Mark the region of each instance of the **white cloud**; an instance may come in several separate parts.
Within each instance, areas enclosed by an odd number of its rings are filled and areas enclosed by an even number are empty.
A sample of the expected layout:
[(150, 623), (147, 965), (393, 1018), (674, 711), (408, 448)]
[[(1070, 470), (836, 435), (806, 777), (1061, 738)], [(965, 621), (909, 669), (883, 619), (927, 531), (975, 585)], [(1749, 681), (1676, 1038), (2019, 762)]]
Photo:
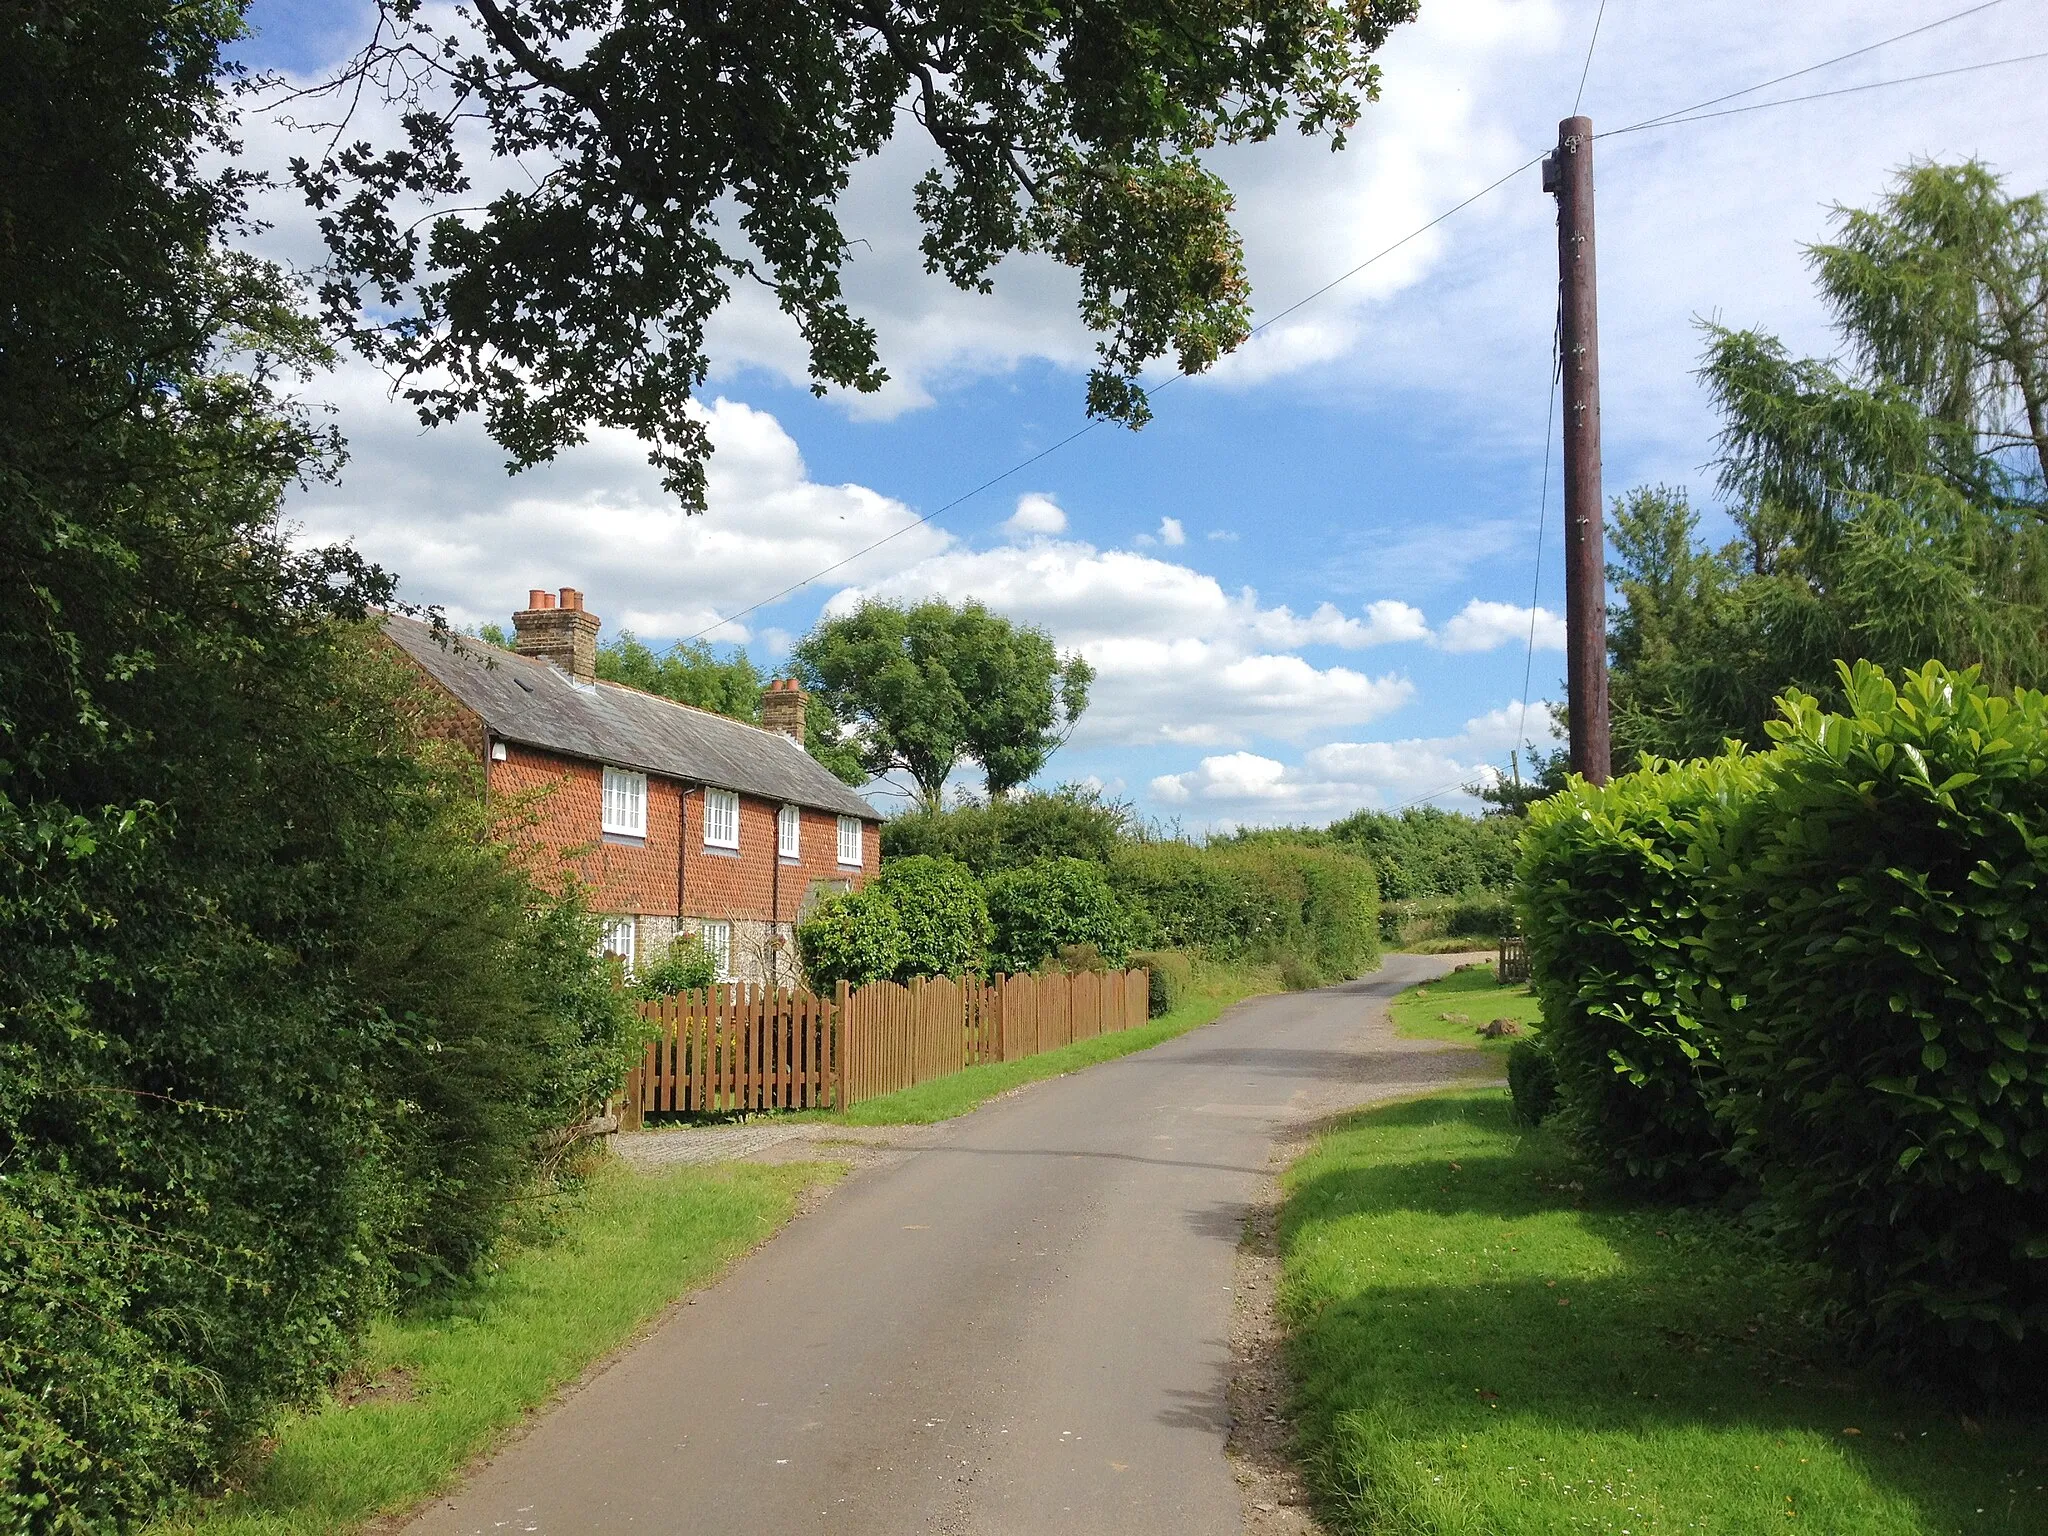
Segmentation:
[(1149, 787), (1153, 800), (1220, 825), (1327, 821), (1363, 808), (1390, 809), (1422, 801), (1452, 808), (1477, 809), (1464, 787), (1493, 782), (1509, 752), (1526, 738), (1546, 747), (1554, 739), (1548, 706), (1532, 700), (1525, 712), (1518, 700), (1467, 721), (1459, 733), (1450, 737), (1331, 743), (1308, 749), (1295, 764), (1243, 751), (1205, 757), (1191, 769), (1154, 778)]
[[(286, 515), (309, 541), (349, 540), (403, 578), (405, 597), (444, 604), (455, 623), (504, 622), (529, 587), (578, 586), (607, 626), (664, 638), (710, 629), (714, 641), (745, 641), (752, 636), (747, 622), (719, 625), (719, 617), (760, 601), (913, 522), (911, 509), (862, 485), (812, 482), (795, 443), (772, 415), (723, 398), (692, 408), (706, 422), (717, 450), (709, 462), (708, 513), (686, 517), (661, 487), (636, 439), (606, 431), (547, 465), (509, 479), (474, 419), (423, 433), (408, 407), (389, 400), (377, 375), (353, 365), (329, 381), (349, 425), (352, 456), (339, 486), (317, 486), (287, 503)], [(926, 524), (853, 561), (848, 574), (878, 573), (943, 551), (952, 541), (944, 531)], [(784, 635), (763, 636), (770, 652), (782, 649)]]
[(1170, 517), (1163, 517), (1157, 534), (1160, 544), (1169, 547), (1180, 547), (1186, 544), (1186, 535), (1182, 522), (1178, 519)]
[(1031, 492), (1020, 496), (1013, 514), (1003, 525), (1009, 533), (1020, 536), (1055, 535), (1064, 532), (1067, 526), (1067, 516), (1052, 497), (1043, 493)]
[(1564, 650), (1566, 641), (1564, 619), (1541, 606), (1534, 609), (1474, 598), (1445, 624), (1436, 640), (1444, 650), (1458, 654), (1491, 650), (1508, 643), (1528, 645), (1533, 630), (1535, 649)]
[(1303, 617), (1284, 607), (1264, 607), (1249, 587), (1229, 594), (1215, 578), (1162, 558), (1070, 540), (1041, 539), (982, 551), (952, 548), (881, 579), (841, 591), (827, 604), (827, 612), (845, 612), (865, 596), (975, 598), (1016, 619), (1044, 626), (1062, 647), (1077, 649), (1097, 668), (1098, 680), (1075, 740), (1081, 746), (1161, 744), (1234, 745), (1261, 735), (1296, 741), (1378, 719), (1411, 700), (1414, 686), (1399, 674), (1370, 675), (1345, 666), (1320, 667), (1292, 652), (1313, 644), (1358, 649), (1426, 634), (1419, 612), (1398, 603), (1377, 603), (1360, 619), (1325, 604)]
[(1238, 541), (1239, 536), (1235, 531), (1226, 529), (1216, 529), (1208, 532), (1205, 537), (1212, 542), (1226, 542), (1233, 543)]

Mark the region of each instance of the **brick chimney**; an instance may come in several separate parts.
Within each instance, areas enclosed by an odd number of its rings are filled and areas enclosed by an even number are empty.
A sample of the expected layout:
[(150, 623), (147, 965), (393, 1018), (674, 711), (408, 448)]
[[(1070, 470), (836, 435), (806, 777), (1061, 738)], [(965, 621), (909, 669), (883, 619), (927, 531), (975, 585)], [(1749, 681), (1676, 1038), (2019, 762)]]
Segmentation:
[(516, 653), (551, 662), (577, 683), (594, 683), (600, 619), (584, 610), (582, 593), (574, 588), (560, 588), (559, 598), (542, 589), (530, 589), (528, 608), (513, 614)]
[(761, 699), (760, 710), (762, 727), (786, 735), (802, 747), (806, 736), (807, 695), (794, 679), (777, 679), (771, 681)]

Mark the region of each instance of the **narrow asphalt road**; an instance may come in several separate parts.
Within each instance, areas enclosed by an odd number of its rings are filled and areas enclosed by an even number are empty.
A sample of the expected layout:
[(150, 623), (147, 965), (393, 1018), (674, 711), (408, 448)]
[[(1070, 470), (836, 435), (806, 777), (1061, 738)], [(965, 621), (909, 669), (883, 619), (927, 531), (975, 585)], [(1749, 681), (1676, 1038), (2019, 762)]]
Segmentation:
[(756, 1253), (413, 1522), (413, 1536), (686, 1532), (722, 1536), (829, 1531), (846, 1536), (1068, 1536), (1238, 1536), (1243, 1514), (1225, 1451), (1235, 1248), (1278, 1132), (1317, 1114), (1438, 1084), (1458, 1068), (1438, 1047), (1394, 1040), (1382, 1006), (1400, 988), (1450, 969), (1435, 957), (1392, 956), (1373, 977), (1322, 991), (1257, 999), (1177, 1041), (1026, 1090), (952, 1123), (894, 1164), (864, 1172)]

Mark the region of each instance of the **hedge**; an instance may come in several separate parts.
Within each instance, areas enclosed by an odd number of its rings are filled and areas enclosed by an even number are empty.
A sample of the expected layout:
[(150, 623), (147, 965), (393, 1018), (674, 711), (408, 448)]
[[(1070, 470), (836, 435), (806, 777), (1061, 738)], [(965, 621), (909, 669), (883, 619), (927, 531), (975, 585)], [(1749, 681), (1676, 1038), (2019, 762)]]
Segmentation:
[(901, 936), (895, 979), (904, 982), (914, 976), (948, 975), (956, 977), (982, 968), (991, 935), (989, 909), (980, 883), (965, 865), (949, 858), (918, 854), (885, 864), (874, 885), (894, 909)]
[(1196, 949), (1219, 961), (1294, 962), (1293, 970), (1307, 986), (1353, 977), (1375, 968), (1381, 956), (1377, 883), (1370, 862), (1353, 853), (1277, 839), (1249, 838), (1204, 848), (1177, 842), (1139, 844), (1120, 849), (1111, 867), (1111, 880), (1139, 926), (1141, 940), (1163, 947)]
[(1894, 682), (1864, 663), (1843, 670), (1847, 713), (1829, 714), (1803, 693), (1783, 698), (1770, 752), (1683, 765), (1654, 764), (1599, 789), (1581, 783), (1531, 813), (1519, 896), (1567, 1124), (1606, 1165), (1654, 1182), (1685, 1183), (1719, 1163), (1760, 1191), (1759, 1213), (1789, 1246), (1812, 1259), (1856, 1340), (1895, 1362), (1997, 1388), (2019, 1387), (2048, 1369), (2048, 748), (2048, 694), (1991, 695), (1975, 674), (1931, 664)]
[(1727, 1131), (1712, 1109), (1719, 1050), (1700, 1014), (1699, 942), (1703, 927), (1699, 822), (1751, 788), (1759, 770), (1755, 761), (1740, 755), (1686, 764), (1653, 762), (1600, 788), (1584, 784), (1531, 808), (1515, 895), (1562, 1102), (1561, 1127), (1593, 1163), (1636, 1183), (1668, 1192), (1706, 1191), (1726, 1183)]
[(1131, 948), (1130, 921), (1098, 864), (1075, 858), (1044, 859), (997, 875), (987, 882), (987, 902), (993, 930), (991, 965), (1000, 972), (1030, 971), (1068, 946), (1093, 945), (1105, 962), (1120, 967)]
[(1761, 1181), (1779, 1229), (1827, 1267), (1838, 1300), (1866, 1342), (1894, 1356), (2010, 1386), (2048, 1371), (2048, 804), (2048, 694), (1995, 697), (1968, 673), (1931, 664), (1894, 684), (1872, 665), (1843, 668), (1848, 714), (1831, 716), (1804, 694), (1783, 699), (1763, 786), (1719, 838), (1707, 954), (1727, 1002), (1723, 1053), (1731, 1087), (1721, 1106), (1735, 1133), (1735, 1163)]

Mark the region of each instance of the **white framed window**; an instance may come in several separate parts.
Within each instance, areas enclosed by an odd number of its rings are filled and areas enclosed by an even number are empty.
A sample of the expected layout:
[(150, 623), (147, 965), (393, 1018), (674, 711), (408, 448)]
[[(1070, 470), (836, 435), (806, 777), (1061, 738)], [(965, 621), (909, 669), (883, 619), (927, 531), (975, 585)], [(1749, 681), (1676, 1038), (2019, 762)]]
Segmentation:
[(785, 804), (779, 809), (777, 822), (778, 838), (778, 857), (794, 859), (800, 857), (801, 813), (797, 806)]
[(602, 926), (599, 949), (601, 954), (619, 959), (628, 978), (633, 977), (635, 965), (636, 920), (630, 916), (605, 919)]
[(731, 790), (710, 788), (705, 791), (704, 840), (706, 846), (734, 849), (739, 847), (739, 795)]
[(731, 979), (732, 929), (729, 921), (706, 921), (701, 926), (700, 932), (704, 949), (715, 965), (717, 979), (722, 982)]
[(638, 837), (646, 836), (647, 818), (647, 776), (643, 773), (605, 767), (603, 773), (601, 827), (602, 833)]
[(863, 842), (864, 824), (860, 818), (851, 816), (839, 816), (837, 823), (837, 858), (841, 865), (858, 867), (863, 864)]

